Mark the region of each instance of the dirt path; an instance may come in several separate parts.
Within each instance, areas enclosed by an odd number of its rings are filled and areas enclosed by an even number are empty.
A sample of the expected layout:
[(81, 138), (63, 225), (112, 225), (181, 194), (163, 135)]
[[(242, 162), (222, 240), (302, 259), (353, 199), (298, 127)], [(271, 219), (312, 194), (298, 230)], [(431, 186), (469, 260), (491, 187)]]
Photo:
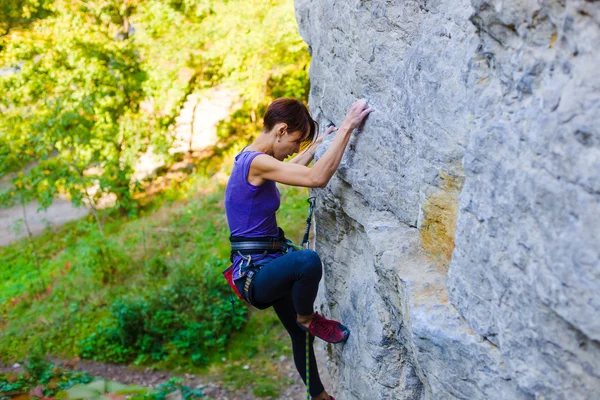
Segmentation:
[[(56, 199), (50, 208), (44, 211), (36, 212), (39, 206), (37, 202), (30, 203), (26, 207), (27, 221), (31, 230), (34, 235), (41, 233), (47, 227), (58, 227), (72, 220), (81, 218), (88, 214), (87, 208), (77, 208), (72, 205), (70, 201), (63, 199)], [(23, 223), (23, 209), (21, 205), (6, 209), (0, 209), (0, 246), (3, 246), (28, 235)]]
[[(149, 369), (139, 369), (113, 364), (84, 360), (66, 361), (55, 358), (51, 358), (52, 363), (71, 369), (87, 372), (91, 375), (126, 384), (136, 384), (149, 387), (154, 387), (161, 383), (168, 381), (172, 377), (179, 377), (184, 379), (184, 385), (194, 388), (200, 388), (205, 396), (210, 399), (223, 400), (257, 400), (250, 390), (244, 391), (229, 391), (221, 384), (205, 377), (191, 374), (173, 374), (167, 371), (153, 371)], [(305, 387), (296, 370), (292, 359), (285, 357), (273, 361), (279, 364), (278, 368), (286, 372), (287, 376), (294, 380), (294, 384), (286, 388), (281, 394), (279, 400), (305, 400)], [(331, 388), (330, 378), (325, 367), (326, 357), (323, 344), (318, 338), (315, 344), (315, 353), (320, 370), (321, 380), (326, 388)], [(0, 364), (0, 373), (17, 373), (22, 372), (22, 367), (18, 364), (10, 366)]]

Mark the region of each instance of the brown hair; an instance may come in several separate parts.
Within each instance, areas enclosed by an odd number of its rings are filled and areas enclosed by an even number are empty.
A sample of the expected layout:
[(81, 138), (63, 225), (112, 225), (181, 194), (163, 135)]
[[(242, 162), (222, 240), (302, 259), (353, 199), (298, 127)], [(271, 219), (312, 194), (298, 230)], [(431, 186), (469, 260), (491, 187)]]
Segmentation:
[(318, 123), (312, 119), (308, 110), (304, 104), (296, 99), (286, 98), (281, 98), (273, 101), (269, 106), (264, 116), (264, 123), (263, 130), (269, 131), (278, 123), (287, 123), (289, 133), (298, 131), (304, 134), (309, 133), (303, 142), (303, 147), (308, 144), (312, 143), (318, 135)]

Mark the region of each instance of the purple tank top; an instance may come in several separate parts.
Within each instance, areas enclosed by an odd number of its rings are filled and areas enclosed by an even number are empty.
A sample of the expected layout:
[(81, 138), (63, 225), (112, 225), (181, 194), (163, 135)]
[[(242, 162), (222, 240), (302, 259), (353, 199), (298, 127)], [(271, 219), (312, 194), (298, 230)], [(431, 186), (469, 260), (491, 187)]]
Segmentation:
[[(247, 181), (250, 165), (256, 156), (266, 153), (250, 151), (243, 151), (236, 156), (230, 177), (225, 190), (225, 204), (226, 214), (231, 236), (252, 237), (278, 236), (279, 232), (276, 220), (276, 213), (280, 205), (280, 194), (275, 182), (268, 180), (259, 186), (253, 185)], [(240, 279), (240, 265), (243, 260), (238, 254), (233, 256), (233, 279)], [(281, 254), (266, 254), (262, 260), (269, 258), (277, 258)], [(262, 255), (257, 254), (256, 259)]]

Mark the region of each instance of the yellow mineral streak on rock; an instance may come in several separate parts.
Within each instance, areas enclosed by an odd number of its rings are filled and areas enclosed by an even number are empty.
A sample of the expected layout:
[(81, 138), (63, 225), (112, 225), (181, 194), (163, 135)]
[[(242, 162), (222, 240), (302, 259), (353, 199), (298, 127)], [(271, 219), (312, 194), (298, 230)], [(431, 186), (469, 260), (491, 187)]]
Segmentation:
[(549, 45), (549, 48), (553, 48), (557, 40), (557, 34), (558, 33), (554, 32), (551, 37)]
[(447, 270), (455, 244), (456, 223), (458, 212), (458, 197), (462, 189), (464, 178), (463, 176), (453, 176), (441, 171), (440, 178), (443, 182), (440, 191), (434, 194), (427, 200), (423, 206), (423, 211), (424, 219), (420, 229), (422, 245), (430, 259)]

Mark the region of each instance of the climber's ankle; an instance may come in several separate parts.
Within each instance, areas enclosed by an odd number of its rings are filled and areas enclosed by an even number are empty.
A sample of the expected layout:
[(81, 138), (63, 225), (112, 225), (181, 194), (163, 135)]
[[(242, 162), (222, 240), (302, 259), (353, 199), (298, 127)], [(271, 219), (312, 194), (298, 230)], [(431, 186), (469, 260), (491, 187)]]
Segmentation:
[(314, 313), (310, 315), (302, 315), (298, 314), (297, 319), (299, 323), (307, 327), (311, 324), (310, 323), (314, 318)]
[(327, 391), (324, 391), (316, 397), (311, 398), (314, 400), (329, 400), (331, 399), (329, 395), (325, 392)]

